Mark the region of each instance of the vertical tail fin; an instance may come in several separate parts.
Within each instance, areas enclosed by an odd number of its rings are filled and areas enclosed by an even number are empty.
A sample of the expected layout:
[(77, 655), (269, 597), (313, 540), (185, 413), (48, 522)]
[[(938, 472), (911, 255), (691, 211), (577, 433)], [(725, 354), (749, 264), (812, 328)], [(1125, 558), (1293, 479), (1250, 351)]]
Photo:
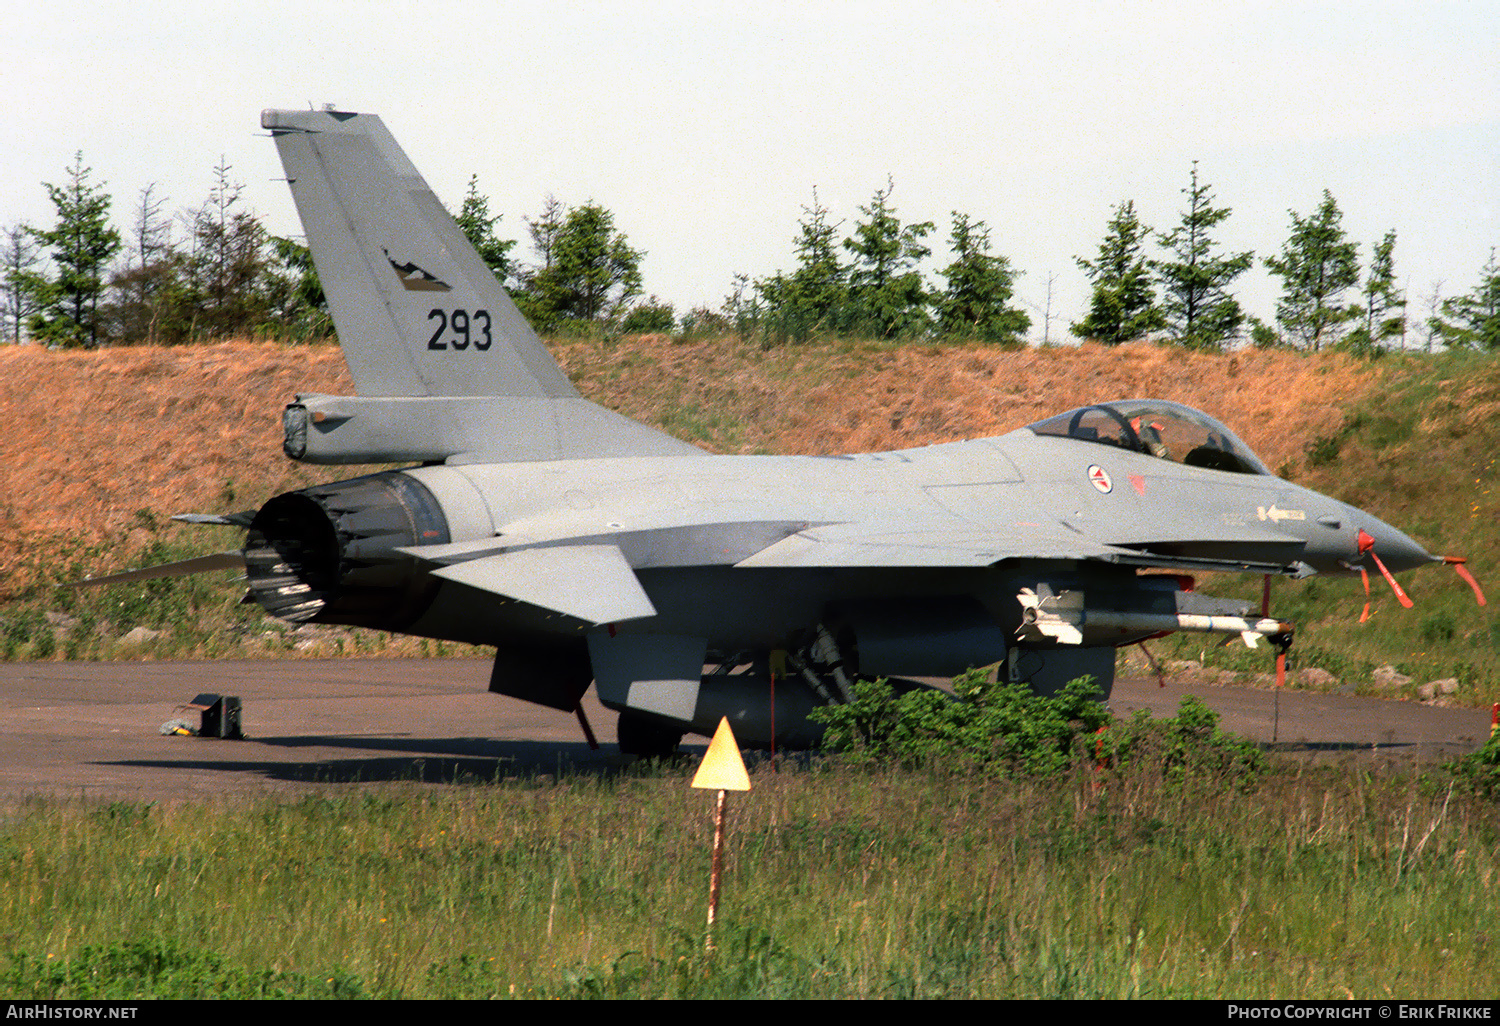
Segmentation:
[(378, 117), (342, 111), (263, 111), (260, 123), (275, 139), (357, 392), (362, 396), (487, 396), (570, 398), (578, 395), (518, 310)]
[(275, 139), (359, 399), (305, 395), (287, 409), (285, 449), (291, 457), (317, 463), (422, 461), (498, 462), (632, 456), (702, 456), (702, 450), (581, 398), (471, 245), (376, 115), (338, 112), (266, 110), (260, 121)]

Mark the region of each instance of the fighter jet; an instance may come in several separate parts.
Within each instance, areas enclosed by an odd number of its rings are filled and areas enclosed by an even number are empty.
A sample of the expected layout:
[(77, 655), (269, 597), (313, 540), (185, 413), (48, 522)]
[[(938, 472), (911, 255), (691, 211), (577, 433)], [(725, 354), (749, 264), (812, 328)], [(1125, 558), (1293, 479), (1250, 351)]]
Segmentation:
[(1293, 626), (1248, 605), (1193, 591), (1193, 572), (1292, 576), (1360, 573), (1374, 561), (1387, 573), (1440, 561), (1399, 530), (1361, 510), (1278, 478), (1225, 425), (1197, 410), (1163, 400), (1106, 401), (1060, 414), (1005, 435), (893, 452), (823, 456), (716, 456), (581, 398), (378, 117), (347, 112), (265, 110), (260, 121), (275, 140), (358, 395), (298, 394), (283, 413), (285, 455), (312, 464), (408, 463), (412, 466), (276, 495), (254, 513), (184, 518), (247, 527), (244, 550), (97, 580), (101, 582), (243, 564), (250, 594), (267, 612), (291, 621), (351, 625), (496, 648), (490, 690), (570, 712), (592, 681), (604, 706), (618, 713), (621, 748), (645, 754), (670, 750), (687, 731), (708, 735), (725, 715), (743, 744), (815, 743), (809, 710), (846, 699), (859, 677), (946, 677), (995, 663), (1007, 678), (1047, 692), (1088, 674), (1108, 693), (1118, 647), (1171, 631), (1208, 631), (1286, 647)]

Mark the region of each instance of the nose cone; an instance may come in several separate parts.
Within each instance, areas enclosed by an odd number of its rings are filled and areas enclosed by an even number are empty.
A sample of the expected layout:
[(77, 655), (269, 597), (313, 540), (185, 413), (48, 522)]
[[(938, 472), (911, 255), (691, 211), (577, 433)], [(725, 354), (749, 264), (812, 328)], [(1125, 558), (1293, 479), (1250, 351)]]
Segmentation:
[(1358, 573), (1361, 567), (1373, 571), (1375, 567), (1371, 552), (1392, 572), (1406, 570), (1441, 561), (1403, 532), (1362, 509), (1312, 491), (1291, 486), (1286, 491), (1281, 505), (1283, 517), (1290, 510), (1305, 515), (1281, 520), (1277, 528), (1306, 540), (1303, 561), (1319, 573), (1336, 574)]
[(1441, 557), (1433, 556), (1403, 532), (1362, 511), (1350, 507), (1351, 522), (1360, 530), (1360, 556), (1372, 550), (1392, 572), (1410, 569), (1440, 561)]

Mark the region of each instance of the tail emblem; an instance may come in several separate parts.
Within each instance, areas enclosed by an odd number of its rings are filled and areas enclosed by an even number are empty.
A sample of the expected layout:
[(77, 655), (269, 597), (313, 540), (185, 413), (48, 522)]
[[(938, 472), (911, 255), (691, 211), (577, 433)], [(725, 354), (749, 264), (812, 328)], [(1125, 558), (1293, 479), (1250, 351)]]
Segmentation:
[(447, 292), (452, 289), (449, 285), (413, 263), (398, 264), (391, 256), (388, 250), (383, 250), (389, 262), (405, 289), (413, 291)]

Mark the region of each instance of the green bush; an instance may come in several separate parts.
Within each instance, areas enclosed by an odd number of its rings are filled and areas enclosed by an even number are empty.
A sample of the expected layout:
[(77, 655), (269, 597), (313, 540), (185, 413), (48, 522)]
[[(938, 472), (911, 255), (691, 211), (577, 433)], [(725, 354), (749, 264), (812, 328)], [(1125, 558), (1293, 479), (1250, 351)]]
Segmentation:
[(991, 683), (983, 671), (972, 671), (955, 679), (953, 696), (923, 688), (898, 695), (886, 680), (862, 681), (854, 685), (852, 702), (815, 709), (811, 718), (825, 725), (824, 749), (849, 754), (862, 761), (941, 769), (982, 769), (1038, 775), (1054, 774), (1081, 763), (1113, 768), (1156, 767), (1168, 778), (1223, 777), (1242, 783), (1254, 780), (1265, 767), (1264, 754), (1252, 743), (1218, 730), (1218, 714), (1195, 697), (1184, 696), (1176, 716), (1156, 721), (1143, 709), (1125, 721), (1116, 721), (1098, 700), (1099, 689), (1090, 676), (1070, 682), (1054, 697), (1035, 694), (1025, 684)]
[(1308, 466), (1314, 468), (1332, 465), (1337, 461), (1340, 454), (1343, 440), (1340, 434), (1326, 436), (1320, 436), (1313, 441), (1306, 444), (1304, 448)]
[(1451, 641), (1457, 635), (1458, 625), (1455, 616), (1449, 611), (1439, 611), (1421, 619), (1418, 631), (1421, 640), (1430, 644), (1438, 644)]
[(1230, 778), (1242, 784), (1253, 782), (1265, 768), (1265, 755), (1255, 744), (1219, 730), (1219, 715), (1195, 696), (1185, 695), (1174, 717), (1156, 720), (1145, 710), (1138, 710), (1130, 719), (1116, 722), (1102, 732), (1095, 753), (1101, 764), (1114, 768), (1156, 766), (1169, 778), (1201, 777)]
[(1492, 734), (1484, 746), (1476, 751), (1445, 764), (1445, 769), (1454, 776), (1459, 786), (1478, 795), (1491, 798), (1500, 796), (1500, 734)]
[(987, 672), (972, 670), (954, 680), (954, 696), (930, 689), (912, 690), (898, 696), (885, 679), (855, 683), (851, 702), (815, 710), (811, 718), (825, 725), (824, 750), (850, 753), (863, 760), (938, 767), (978, 766), (1040, 774), (1058, 772), (1071, 764), (1080, 738), (1108, 722), (1109, 712), (1098, 702), (1099, 688), (1088, 676), (1069, 683), (1057, 696), (1037, 696), (1027, 685), (989, 682)]
[(672, 303), (661, 301), (653, 297), (632, 307), (626, 315), (619, 329), (625, 334), (648, 333), (667, 333), (672, 331), (677, 323)]
[(703, 937), (679, 931), (673, 939), (669, 955), (650, 956), (640, 951), (625, 952), (602, 967), (584, 965), (564, 968), (560, 985), (539, 988), (519, 996), (530, 998), (655, 1000), (664, 999), (706, 1000), (711, 999), (820, 999), (847, 995), (851, 984), (847, 969), (828, 956), (809, 959), (796, 953), (761, 927), (722, 924), (715, 930), (718, 952), (705, 952)]

